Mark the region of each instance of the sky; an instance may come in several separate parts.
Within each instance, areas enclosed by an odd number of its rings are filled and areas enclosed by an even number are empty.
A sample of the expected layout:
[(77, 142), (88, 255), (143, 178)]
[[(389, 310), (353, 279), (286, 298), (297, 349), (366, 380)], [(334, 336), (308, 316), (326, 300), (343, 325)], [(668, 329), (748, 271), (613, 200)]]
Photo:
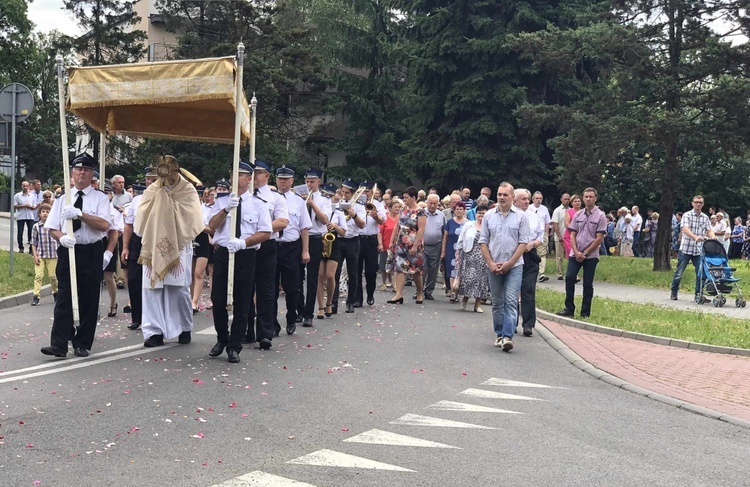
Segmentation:
[(39, 32), (48, 32), (53, 30), (57, 30), (68, 35), (73, 35), (82, 33), (72, 18), (64, 9), (62, 0), (33, 0), (28, 5), (28, 17), (35, 25), (35, 30)]

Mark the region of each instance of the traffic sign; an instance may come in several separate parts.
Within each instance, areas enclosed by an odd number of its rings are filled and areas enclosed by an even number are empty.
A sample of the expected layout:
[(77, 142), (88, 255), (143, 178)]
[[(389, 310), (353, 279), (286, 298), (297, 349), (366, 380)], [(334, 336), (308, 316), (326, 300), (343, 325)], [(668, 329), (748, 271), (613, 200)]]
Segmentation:
[(12, 122), (15, 114), (15, 123), (22, 122), (30, 116), (34, 108), (34, 99), (30, 89), (19, 83), (12, 83), (5, 86), (0, 92), (0, 118), (8, 122)]

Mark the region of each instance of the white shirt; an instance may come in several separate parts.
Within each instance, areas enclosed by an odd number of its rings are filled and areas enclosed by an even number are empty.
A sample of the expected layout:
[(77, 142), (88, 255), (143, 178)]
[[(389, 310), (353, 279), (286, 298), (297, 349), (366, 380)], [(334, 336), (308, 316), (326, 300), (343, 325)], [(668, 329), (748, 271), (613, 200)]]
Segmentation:
[[(19, 205), (27, 205), (36, 206), (37, 202), (34, 193), (31, 191), (24, 195), (21, 191), (14, 196), (14, 206)], [(15, 220), (35, 220), (35, 210), (26, 208), (15, 209)]]
[[(554, 210), (550, 221), (557, 224), (561, 234), (565, 234), (565, 215), (568, 209), (569, 208), (561, 205)], [(562, 241), (555, 232), (555, 241)]]
[[(269, 212), (272, 221), (278, 219), (284, 219), (289, 220), (288, 207), (286, 198), (278, 192), (271, 189), (267, 184), (261, 187), (256, 187), (257, 191), (257, 196), (266, 201), (265, 205)], [(279, 232), (273, 232), (270, 238), (276, 240), (279, 236)]]
[[(312, 197), (313, 201), (323, 214), (330, 215), (332, 211), (332, 207), (330, 199), (323, 196), (319, 191), (314, 192)], [(306, 206), (307, 210), (312, 222), (312, 226), (309, 232), (310, 235), (316, 235), (321, 236), (328, 232), (326, 226), (317, 220), (316, 213)]]
[[(345, 215), (341, 210), (335, 209), (330, 217), (330, 221), (343, 229), (347, 229), (347, 223)], [(340, 236), (336, 233), (337, 238)]]
[(210, 216), (212, 212), (213, 206), (209, 206), (205, 204), (201, 205), (203, 216), (203, 223), (205, 227), (207, 227), (209, 223), (210, 219)]
[(538, 208), (533, 204), (529, 205), (529, 209), (535, 212), (541, 219), (544, 225), (544, 229), (548, 227), (551, 221), (550, 213), (546, 206), (541, 204)]
[[(82, 212), (91, 215), (102, 218), (111, 223), (111, 205), (108, 197), (103, 192), (96, 190), (91, 186), (89, 186), (83, 190), (83, 207)], [(66, 197), (64, 195), (55, 201), (45, 224), (45, 228), (58, 230), (66, 234), (66, 221), (62, 214), (62, 210), (65, 204)], [(107, 235), (107, 231), (99, 231), (94, 229), (86, 223), (81, 222), (81, 228), (73, 233), (78, 244), (86, 245), (100, 241)], [(71, 194), (71, 205), (72, 207), (79, 197), (77, 194), (78, 190), (74, 188), (70, 188)]]
[(641, 230), (642, 225), (643, 221), (642, 217), (639, 212), (639, 214), (634, 215), (630, 218), (632, 219), (631, 224), (633, 228), (634, 232), (640, 232)]
[[(252, 196), (248, 190), (240, 196), (242, 204), (242, 220), (240, 230), (240, 238), (246, 238), (251, 236), (258, 232), (272, 232), (272, 227), (270, 215), (265, 203), (256, 197)], [(230, 239), (234, 237), (235, 226), (231, 221), (231, 214), (228, 214), (223, 224), (215, 231), (213, 239), (214, 244), (226, 247)], [(211, 213), (211, 218), (227, 207), (229, 200), (229, 196), (216, 199), (213, 209)], [(260, 248), (260, 244), (248, 248), (256, 249)]]
[[(360, 234), (370, 236), (378, 234), (380, 230), (379, 225), (375, 219), (366, 210), (365, 221), (365, 227), (361, 230)], [(386, 213), (384, 205), (380, 202), (376, 200), (372, 200), (372, 204), (376, 207), (378, 216), (383, 219), (387, 218), (386, 217)]]
[[(362, 230), (356, 225), (354, 217), (350, 217), (346, 223), (346, 233), (343, 238), (351, 238), (358, 237)], [(364, 205), (358, 203), (354, 203), (353, 207), (357, 215), (363, 220), (365, 219), (366, 211)], [(347, 213), (344, 213), (345, 218)]]
[(529, 242), (539, 240), (537, 241), (543, 242), (546, 225), (544, 221), (544, 216), (532, 205), (525, 211), (529, 224)]
[(279, 194), (286, 199), (289, 218), (289, 223), (284, 230), (283, 235), (278, 240), (281, 242), (285, 242), (289, 243), (298, 240), (301, 236), (301, 230), (312, 228), (312, 223), (309, 215), (309, 211), (304, 198), (291, 191)]
[(718, 241), (722, 243), (726, 240), (726, 235), (720, 235), (716, 232), (726, 232), (727, 230), (727, 226), (723, 218), (720, 222), (718, 222), (714, 225), (712, 225), (712, 229), (716, 237), (717, 241)]
[(142, 195), (136, 195), (133, 199), (127, 208), (124, 214), (124, 223), (130, 225), (134, 225), (136, 211), (142, 197)]

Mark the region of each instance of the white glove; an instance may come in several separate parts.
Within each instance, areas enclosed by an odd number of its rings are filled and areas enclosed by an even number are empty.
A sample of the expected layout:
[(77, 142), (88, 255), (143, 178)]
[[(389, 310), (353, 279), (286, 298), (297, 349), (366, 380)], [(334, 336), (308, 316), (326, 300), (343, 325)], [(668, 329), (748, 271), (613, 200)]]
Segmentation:
[(227, 207), (231, 209), (231, 208), (235, 208), (239, 206), (240, 200), (240, 199), (235, 193), (231, 193), (229, 196)]
[(60, 237), (59, 243), (63, 246), (69, 249), (73, 249), (76, 243), (77, 243), (75, 238), (76, 237), (67, 235), (62, 235), (64, 236)]
[(246, 243), (244, 239), (234, 238), (228, 242), (227, 247), (228, 251), (233, 253), (242, 250), (246, 249)]
[(113, 256), (112, 252), (108, 250), (106, 250), (103, 255), (103, 269), (107, 269), (106, 268), (110, 262)]
[(67, 206), (62, 209), (62, 214), (64, 218), (70, 220), (74, 220), (80, 218), (82, 214), (81, 210), (73, 206)]

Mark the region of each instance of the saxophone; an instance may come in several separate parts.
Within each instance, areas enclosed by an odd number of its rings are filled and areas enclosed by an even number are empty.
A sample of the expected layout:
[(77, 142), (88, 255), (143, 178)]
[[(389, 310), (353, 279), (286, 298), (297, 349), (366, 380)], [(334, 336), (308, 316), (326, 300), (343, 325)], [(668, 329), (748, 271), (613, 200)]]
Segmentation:
[(323, 235), (322, 240), (323, 238), (323, 243), (322, 258), (330, 258), (332, 251), (333, 244), (336, 238), (335, 233), (329, 231)]

